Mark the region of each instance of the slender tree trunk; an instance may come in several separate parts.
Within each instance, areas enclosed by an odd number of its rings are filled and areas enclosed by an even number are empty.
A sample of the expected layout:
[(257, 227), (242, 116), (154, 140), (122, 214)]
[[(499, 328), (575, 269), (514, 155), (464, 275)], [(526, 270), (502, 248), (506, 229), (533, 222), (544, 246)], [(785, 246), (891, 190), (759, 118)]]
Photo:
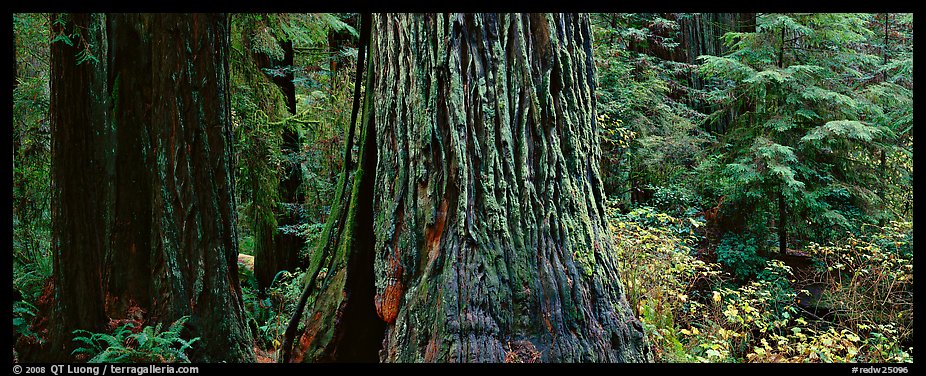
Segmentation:
[[(298, 134), (286, 126), (282, 131), (280, 149), (285, 157), (279, 171), (278, 198), (281, 204), (275, 205), (276, 225), (270, 231), (273, 240), (255, 260), (255, 272), (261, 289), (269, 287), (277, 273), (282, 270), (294, 270), (297, 264), (297, 257), (304, 245), (304, 238), (296, 233), (284, 233), (277, 229), (299, 225), (299, 206), (305, 200), (302, 191), (302, 172), (299, 164), (292, 161), (291, 157), (299, 151), (300, 144)], [(291, 115), (296, 113), (295, 85), (293, 79), (293, 73), (291, 69), (282, 74), (268, 77), (280, 91), (285, 101), (287, 113)], [(264, 54), (257, 58), (259, 69), (269, 68), (292, 67), (294, 55), (292, 41), (279, 42), (284, 54), (283, 60), (277, 61)]]
[(779, 50), (777, 61), (777, 65), (779, 69), (784, 69), (784, 60), (785, 38), (785, 30), (783, 26), (780, 33)]
[(289, 114), (296, 114), (295, 84), (293, 80), (294, 76), (292, 69), (294, 62), (294, 51), (292, 41), (278, 41), (279, 47), (283, 50), (284, 54), (282, 60), (271, 59), (268, 55), (260, 55), (264, 58), (259, 63), (261, 69), (267, 68), (283, 70), (279, 74), (269, 75), (268, 77), (280, 90), (284, 98)]
[[(299, 135), (288, 126), (282, 129), (269, 131), (281, 133), (272, 135), (252, 133), (244, 137), (249, 137), (247, 149), (242, 153), (249, 176), (246, 180), (251, 204), (249, 225), (254, 236), (254, 272), (260, 292), (270, 287), (276, 275), (283, 270), (294, 270), (297, 265), (297, 257), (304, 244), (304, 239), (296, 233), (282, 232), (280, 228), (292, 228), (299, 224), (299, 207), (303, 200), (301, 167), (292, 158), (300, 149)], [(241, 91), (267, 115), (266, 121), (277, 122), (296, 113), (295, 87), (292, 69), (293, 64), (293, 47), (291, 41), (278, 42), (284, 54), (282, 59), (276, 59), (264, 53), (254, 51), (251, 36), (261, 24), (255, 24), (245, 18), (242, 23), (241, 38), (249, 53), (237, 59), (235, 70), (247, 87)], [(268, 161), (277, 147), (284, 157), (278, 166)], [(256, 124), (252, 121), (242, 125), (250, 132), (267, 124)], [(249, 118), (249, 114), (241, 114), (243, 118)], [(275, 185), (267, 181), (276, 181)], [(268, 71), (277, 72), (271, 75)]]
[(783, 189), (779, 189), (778, 194), (779, 220), (778, 226), (779, 248), (779, 255), (786, 255), (787, 243), (787, 229), (786, 224), (787, 214), (786, 203), (783, 192)]
[[(54, 272), (54, 297), (55, 307), (49, 319), (49, 347), (35, 360), (44, 361), (64, 361), (69, 359), (73, 344), (73, 329), (101, 330), (107, 321), (104, 313), (101, 262), (108, 247), (107, 230), (110, 218), (107, 204), (110, 199), (110, 172), (107, 168), (111, 149), (106, 66), (105, 16), (98, 14), (69, 14), (52, 17), (62, 17), (66, 22), (52, 24), (53, 35), (60, 33), (68, 34), (72, 43), (56, 42), (51, 44), (50, 114), (52, 151), (52, 244)], [(78, 56), (86, 48), (94, 59), (78, 63)]]
[[(787, 216), (786, 204), (783, 191), (783, 187), (780, 187), (778, 191), (778, 197), (779, 219), (778, 227), (779, 247), (779, 255), (785, 255), (787, 247), (787, 241), (786, 214)], [(783, 27), (780, 33), (780, 41), (779, 51), (777, 59), (777, 65), (779, 69), (784, 69), (785, 30)]]
[[(889, 13), (884, 13), (884, 43), (882, 47), (882, 63), (885, 67), (889, 61), (888, 54), (889, 32)], [(886, 212), (886, 206), (885, 187), (886, 183), (882, 182), (881, 188), (879, 190), (879, 196), (881, 200), (881, 214), (879, 220), (879, 226), (884, 226), (886, 219), (885, 210)], [(886, 148), (881, 148), (879, 157), (880, 167), (880, 171), (882, 175), (882, 181), (886, 180), (887, 171), (886, 162)], [(887, 69), (882, 74), (882, 82), (887, 81)]]
[[(452, 14), (404, 15), (386, 14), (373, 17), (369, 75), (367, 83), (360, 162), (338, 252), (315, 253), (310, 271), (329, 265), (304, 322), (294, 361), (340, 360), (345, 345), (361, 341), (371, 349), (380, 348), (378, 359), (391, 362), (438, 361), (645, 361), (650, 359), (642, 327), (627, 303), (618, 274), (615, 255), (605, 230), (594, 93), (596, 82), (588, 17), (583, 15), (474, 15)], [(385, 331), (357, 333), (356, 326), (373, 329), (385, 324)]]
[[(281, 147), (284, 155), (288, 156), (282, 169), (279, 187), (279, 197), (284, 207), (278, 219), (278, 226), (297, 226), (300, 222), (300, 211), (305, 200), (303, 184), (303, 175), (300, 163), (293, 157), (301, 151), (301, 144), (298, 134), (289, 128), (283, 130)], [(277, 245), (277, 251), (282, 257), (284, 261), (279, 267), (280, 270), (292, 270), (297, 266), (299, 254), (305, 246), (305, 238), (295, 233), (280, 233)], [(286, 98), (287, 105), (291, 114), (296, 114), (296, 94), (293, 71), (291, 69), (281, 82), (277, 83)], [(294, 65), (294, 54), (293, 43), (285, 41), (282, 46), (285, 52), (285, 57), (282, 64), (290, 67)]]
[[(884, 22), (884, 43), (882, 49), (883, 66), (888, 63), (888, 54), (889, 32), (889, 18), (890, 14), (885, 12), (884, 17), (885, 17)], [(887, 81), (887, 70), (882, 72), (882, 82)]]

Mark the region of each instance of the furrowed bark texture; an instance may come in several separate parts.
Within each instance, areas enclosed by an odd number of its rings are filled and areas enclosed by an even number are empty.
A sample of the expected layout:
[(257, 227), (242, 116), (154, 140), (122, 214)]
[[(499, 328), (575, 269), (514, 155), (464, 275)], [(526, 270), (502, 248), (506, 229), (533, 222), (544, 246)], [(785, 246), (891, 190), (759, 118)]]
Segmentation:
[[(626, 362), (651, 360), (642, 328), (625, 299), (617, 268), (617, 261), (606, 234), (594, 103), (595, 76), (588, 16), (565, 14), (495, 15), (450, 14), (409, 15), (389, 14), (373, 16), (364, 124), (367, 129), (360, 144), (366, 146), (374, 136), (375, 153), (362, 152), (361, 167), (375, 158), (374, 181), (368, 193), (356, 181), (353, 199), (372, 193), (372, 236), (356, 231), (345, 253), (363, 255), (363, 246), (375, 253), (375, 313), (387, 325), (379, 359), (390, 362), (498, 362), (517, 359), (517, 353), (531, 353), (546, 362)], [(351, 268), (331, 269), (326, 279), (327, 287), (309, 311), (298, 351), (304, 361), (323, 359), (337, 338), (325, 332), (326, 325), (352, 325), (357, 320), (330, 321), (329, 317), (344, 305), (325, 303), (340, 300), (349, 280)], [(360, 182), (371, 177), (358, 171)]]
[[(108, 94), (107, 89), (105, 23), (104, 16), (97, 14), (71, 14), (60, 16), (67, 21), (63, 24), (54, 23), (53, 32), (71, 35), (72, 43), (58, 42), (51, 44), (50, 114), (52, 149), (52, 239), (55, 307), (49, 319), (49, 347), (36, 356), (35, 361), (67, 361), (74, 347), (72, 330), (100, 330), (105, 326), (106, 318), (103, 307), (103, 296), (101, 262), (107, 248), (107, 225), (111, 219), (111, 212), (99, 207), (100, 203), (108, 202), (111, 191), (110, 166), (107, 162), (111, 143), (111, 130), (107, 114)], [(97, 61), (90, 60), (78, 63), (78, 55), (84, 47)], [(79, 30), (78, 37), (74, 38), (73, 30)]]
[(205, 362), (250, 360), (254, 358), (251, 335), (246, 325), (237, 270), (237, 245), (232, 146), (228, 85), (228, 31), (227, 16), (223, 14), (165, 15), (146, 15), (151, 32), (151, 56), (156, 62), (151, 67), (153, 80), (151, 90), (152, 107), (150, 132), (151, 138), (149, 161), (152, 173), (152, 219), (151, 228), (153, 303), (149, 313), (163, 321), (172, 321), (184, 315), (191, 315), (188, 325), (192, 337), (201, 337), (202, 343), (191, 351), (192, 359)]
[(64, 16), (65, 23), (54, 23), (54, 32), (72, 35), (71, 43), (52, 42), (51, 86), (54, 266), (55, 308), (50, 320), (50, 346), (35, 361), (69, 361), (74, 329), (104, 331), (111, 319), (143, 319), (145, 324), (170, 323), (184, 316), (190, 316), (184, 337), (201, 337), (189, 353), (191, 360), (204, 362), (253, 360), (252, 340), (244, 318), (237, 268), (237, 243), (228, 90), (228, 28), (226, 15), (180, 15), (73, 14)]
[(384, 16), (376, 18), (370, 71), (382, 73), (373, 85), (378, 152), (374, 231), (376, 235), (377, 312), (389, 325), (381, 358), (391, 361), (504, 361), (511, 343), (529, 341), (544, 361), (642, 361), (648, 359), (642, 329), (623, 295), (615, 258), (605, 232), (594, 97), (595, 74), (587, 15), (519, 15)]

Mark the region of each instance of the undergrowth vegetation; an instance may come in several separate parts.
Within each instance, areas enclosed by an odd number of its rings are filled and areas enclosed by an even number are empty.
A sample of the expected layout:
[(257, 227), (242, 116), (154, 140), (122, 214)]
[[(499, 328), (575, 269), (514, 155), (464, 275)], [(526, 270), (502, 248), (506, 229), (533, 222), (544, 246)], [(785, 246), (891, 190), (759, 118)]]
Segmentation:
[(623, 215), (611, 204), (609, 226), (619, 255), (622, 280), (629, 300), (643, 323), (657, 361), (668, 362), (912, 362), (913, 260), (911, 222), (893, 222), (864, 236), (849, 236), (830, 245), (811, 244), (807, 249), (815, 262), (811, 275), (824, 286), (818, 308), (830, 312), (823, 317), (798, 304), (798, 294), (803, 288), (791, 267), (776, 258), (765, 262), (752, 278), (744, 280), (719, 264), (707, 262), (696, 252), (703, 223), (700, 218), (679, 218), (647, 208), (638, 208)]
[(305, 271), (297, 270), (293, 272), (282, 271), (277, 274), (270, 287), (260, 294), (252, 271), (242, 268), (240, 274), (242, 278), (242, 289), (245, 311), (249, 318), (248, 324), (254, 336), (259, 354), (267, 361), (275, 362), (279, 360), (279, 351), (283, 340), (283, 336), (290, 319), (295, 311), (302, 289), (306, 275)]
[(188, 340), (184, 339), (181, 334), (185, 323), (189, 320), (189, 316), (184, 316), (170, 325), (166, 330), (162, 330), (162, 324), (158, 323), (153, 326), (146, 326), (136, 331), (133, 323), (127, 323), (117, 328), (110, 333), (96, 333), (84, 330), (76, 330), (74, 340), (80, 344), (72, 353), (86, 358), (89, 363), (161, 363), (190, 362), (186, 352), (200, 339), (198, 337)]

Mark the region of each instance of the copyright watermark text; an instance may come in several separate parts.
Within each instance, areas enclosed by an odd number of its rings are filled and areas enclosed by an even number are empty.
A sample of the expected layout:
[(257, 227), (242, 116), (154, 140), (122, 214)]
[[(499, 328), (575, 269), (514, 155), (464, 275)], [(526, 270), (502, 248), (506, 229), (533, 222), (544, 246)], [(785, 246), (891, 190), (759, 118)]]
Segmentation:
[(56, 376), (63, 375), (92, 375), (96, 376), (115, 375), (137, 375), (162, 374), (199, 374), (199, 367), (195, 366), (155, 365), (82, 365), (58, 364), (36, 366), (22, 365), (17, 364), (13, 366), (12, 370), (14, 375), (28, 374), (51, 374)]

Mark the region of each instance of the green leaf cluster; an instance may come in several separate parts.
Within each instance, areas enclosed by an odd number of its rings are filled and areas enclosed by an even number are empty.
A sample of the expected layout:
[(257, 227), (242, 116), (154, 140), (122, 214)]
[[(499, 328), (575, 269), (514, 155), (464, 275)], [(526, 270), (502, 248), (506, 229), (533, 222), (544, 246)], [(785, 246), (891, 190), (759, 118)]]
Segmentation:
[(170, 325), (166, 330), (162, 330), (162, 324), (158, 323), (154, 326), (146, 326), (136, 333), (132, 331), (134, 324), (128, 323), (117, 328), (111, 333), (95, 333), (84, 330), (76, 330), (74, 339), (79, 345), (72, 353), (73, 355), (84, 354), (89, 356), (89, 363), (127, 363), (150, 362), (162, 363), (167, 362), (189, 362), (186, 352), (198, 341), (199, 337), (188, 340), (182, 338), (181, 333), (185, 324), (190, 318), (185, 315)]

